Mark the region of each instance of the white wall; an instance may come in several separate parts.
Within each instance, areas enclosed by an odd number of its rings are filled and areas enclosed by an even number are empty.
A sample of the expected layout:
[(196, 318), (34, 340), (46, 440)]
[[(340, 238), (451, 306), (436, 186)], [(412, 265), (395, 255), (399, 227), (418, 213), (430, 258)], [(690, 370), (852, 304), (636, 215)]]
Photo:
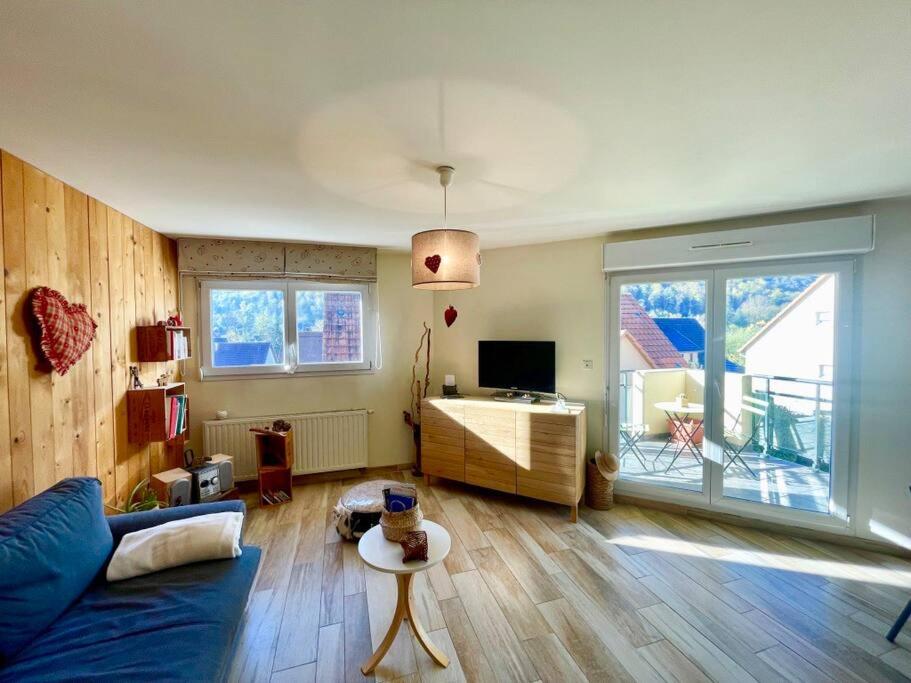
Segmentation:
[(850, 496), (854, 509), (851, 533), (863, 538), (893, 542), (911, 549), (911, 497), (907, 488), (911, 481), (911, 435), (905, 427), (908, 421), (905, 412), (911, 387), (911, 354), (908, 350), (911, 337), (911, 198), (860, 203), (854, 205), (742, 218), (726, 221), (611, 233), (605, 241), (610, 241), (693, 233), (857, 215), (874, 214), (876, 218), (876, 245), (874, 251), (859, 258), (855, 295), (856, 318), (853, 369), (855, 379), (853, 397), (853, 457)]
[(860, 312), (855, 344), (858, 360), (856, 364), (858, 413), (857, 452), (856, 526), (858, 535), (871, 538), (888, 539), (911, 549), (911, 497), (907, 486), (911, 483), (911, 432), (909, 428), (908, 407), (911, 394), (911, 237), (911, 200), (872, 203), (876, 216), (876, 249), (864, 257), (858, 280), (857, 304)]
[[(433, 391), (439, 393), (444, 374), (454, 374), (462, 393), (477, 393), (477, 340), (555, 340), (557, 389), (571, 400), (584, 401), (589, 409), (587, 446), (590, 452), (601, 447), (603, 410), (604, 280), (600, 267), (602, 238), (589, 239), (482, 251), (481, 287), (470, 290), (434, 293), (434, 330)], [(458, 318), (450, 329), (445, 326), (442, 313), (451, 303), (458, 311)], [(593, 369), (584, 369), (582, 360), (592, 360)]]
[[(434, 384), (438, 387), (444, 373), (455, 373), (463, 392), (477, 391), (477, 339), (556, 339), (558, 389), (572, 398), (586, 401), (589, 410), (588, 437), (590, 451), (602, 445), (605, 290), (600, 269), (600, 244), (616, 240), (700, 232), (871, 213), (876, 214), (876, 250), (860, 259), (856, 291), (858, 332), (854, 355), (854, 453), (855, 457), (851, 496), (854, 502), (853, 533), (861, 537), (898, 542), (911, 549), (911, 439), (905, 414), (911, 389), (911, 199), (876, 202), (711, 223), (611, 233), (602, 239), (579, 240), (485, 251), (481, 287), (471, 291), (434, 293)], [(446, 330), (441, 313), (451, 303), (460, 311), (455, 326)], [(582, 359), (593, 359), (594, 370), (583, 370)]]
[[(402, 411), (409, 408), (409, 388), (413, 353), (422, 330), (422, 321), (431, 322), (433, 296), (429, 293), (411, 288), (410, 254), (380, 251), (378, 255), (378, 288), (382, 332), (383, 368), (373, 373), (318, 377), (296, 377), (200, 382), (197, 365), (198, 353), (187, 363), (184, 373), (191, 402), (191, 447), (202, 452), (202, 420), (214, 419), (216, 410), (227, 409), (232, 418), (274, 414), (366, 408), (376, 411), (369, 417), (369, 466), (377, 466), (408, 463), (414, 459), (411, 431), (403, 424)], [(196, 289), (193, 278), (184, 277), (181, 282), (185, 323), (198, 330)], [(200, 348), (198, 336), (194, 341), (195, 349)]]

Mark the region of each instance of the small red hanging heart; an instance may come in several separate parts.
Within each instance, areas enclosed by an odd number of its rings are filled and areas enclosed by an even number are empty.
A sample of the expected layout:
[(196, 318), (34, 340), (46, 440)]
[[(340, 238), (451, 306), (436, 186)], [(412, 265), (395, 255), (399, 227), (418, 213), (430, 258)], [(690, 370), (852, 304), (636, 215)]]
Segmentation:
[(451, 305), (444, 312), (444, 319), (447, 327), (451, 327), (451, 326), (455, 321), (457, 317), (458, 313), (456, 309)]
[(441, 256), (437, 254), (425, 258), (425, 265), (429, 270), (435, 274), (438, 270), (440, 266), (441, 262)]

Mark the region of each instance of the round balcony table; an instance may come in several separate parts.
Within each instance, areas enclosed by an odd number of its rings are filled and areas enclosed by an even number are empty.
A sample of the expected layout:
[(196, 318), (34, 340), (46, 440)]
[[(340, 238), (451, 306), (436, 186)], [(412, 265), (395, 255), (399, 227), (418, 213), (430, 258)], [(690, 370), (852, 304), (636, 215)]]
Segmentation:
[(427, 653), (439, 666), (447, 667), (449, 663), (447, 655), (434, 645), (417, 619), (412, 606), (411, 584), (414, 573), (425, 570), (443, 561), (450, 551), (451, 539), (447, 530), (438, 524), (425, 519), (418, 528), (426, 532), (428, 539), (428, 561), (414, 561), (403, 563), (403, 550), (400, 544), (386, 540), (380, 526), (373, 527), (361, 537), (358, 546), (359, 553), (365, 564), (378, 571), (395, 575), (397, 582), (397, 605), (387, 632), (376, 651), (361, 667), (362, 674), (368, 675), (374, 670), (390, 648), (404, 619), (408, 621), (416, 638)]
[[(688, 450), (695, 458), (699, 464), (703, 463), (701, 450), (695, 441), (695, 437), (704, 422), (704, 404), (690, 403), (684, 406), (674, 401), (656, 402), (654, 406), (665, 413), (672, 426), (672, 430), (665, 444), (655, 457), (655, 463), (671, 445), (677, 437), (682, 437), (682, 441), (675, 446), (673, 458), (664, 473), (668, 473), (684, 450)], [(699, 416), (689, 423), (690, 429), (686, 420), (690, 416)]]

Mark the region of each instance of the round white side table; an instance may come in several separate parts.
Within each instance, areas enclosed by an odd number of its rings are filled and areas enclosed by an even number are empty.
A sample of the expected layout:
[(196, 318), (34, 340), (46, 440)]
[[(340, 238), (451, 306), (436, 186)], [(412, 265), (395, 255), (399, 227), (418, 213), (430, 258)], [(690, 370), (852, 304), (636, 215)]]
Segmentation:
[(446, 529), (431, 521), (423, 520), (418, 528), (426, 532), (428, 539), (428, 561), (414, 561), (403, 563), (403, 551), (400, 544), (386, 540), (380, 526), (375, 526), (362, 536), (358, 545), (358, 551), (364, 563), (377, 571), (394, 574), (397, 580), (397, 605), (391, 623), (384, 638), (375, 652), (360, 668), (365, 676), (371, 673), (389, 650), (404, 619), (408, 621), (417, 640), (432, 659), (441, 666), (448, 667), (449, 661), (448, 656), (433, 644), (414, 614), (411, 597), (411, 581), (414, 573), (428, 569), (444, 560), (451, 548), (451, 538)]

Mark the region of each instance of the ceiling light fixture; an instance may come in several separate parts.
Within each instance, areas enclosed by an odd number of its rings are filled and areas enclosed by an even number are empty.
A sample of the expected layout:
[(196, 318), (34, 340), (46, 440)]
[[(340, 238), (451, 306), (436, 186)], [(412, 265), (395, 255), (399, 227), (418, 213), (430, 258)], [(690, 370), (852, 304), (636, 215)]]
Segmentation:
[(480, 265), (479, 238), (477, 234), (466, 230), (448, 228), (448, 191), (454, 172), (454, 167), (444, 165), (436, 168), (440, 178), (440, 183), (443, 188), (444, 228), (418, 232), (412, 236), (412, 284), (414, 288), (434, 290), (453, 290), (473, 288), (480, 285)]

